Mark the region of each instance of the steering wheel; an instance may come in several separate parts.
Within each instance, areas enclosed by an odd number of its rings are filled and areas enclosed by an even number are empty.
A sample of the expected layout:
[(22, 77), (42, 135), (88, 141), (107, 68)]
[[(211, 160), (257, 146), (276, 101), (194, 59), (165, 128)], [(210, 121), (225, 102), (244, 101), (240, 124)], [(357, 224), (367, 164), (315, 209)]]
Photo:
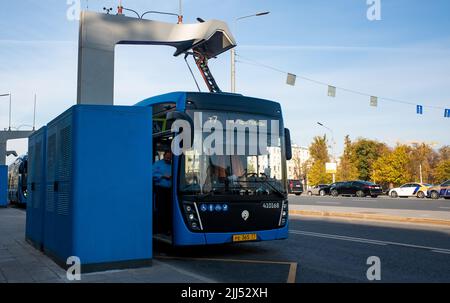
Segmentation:
[(249, 177), (256, 177), (254, 178), (258, 177), (258, 173), (250, 173), (246, 172), (241, 176), (240, 177), (240, 178)]
[(269, 179), (269, 176), (263, 172), (260, 173), (261, 176), (265, 177), (265, 179)]

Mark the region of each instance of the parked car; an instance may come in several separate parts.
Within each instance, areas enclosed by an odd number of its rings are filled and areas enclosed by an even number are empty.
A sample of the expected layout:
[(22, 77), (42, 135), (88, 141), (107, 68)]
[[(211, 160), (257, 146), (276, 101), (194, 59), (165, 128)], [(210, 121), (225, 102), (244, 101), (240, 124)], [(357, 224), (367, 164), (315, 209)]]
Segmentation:
[(390, 188), (386, 187), (382, 187), (382, 195), (384, 195), (389, 196)]
[(446, 199), (450, 199), (450, 180), (448, 180), (437, 186), (433, 186), (428, 189), (427, 196), (428, 198), (437, 199), (441, 197), (443, 197)]
[(307, 191), (307, 193), (309, 196), (316, 195), (322, 196), (329, 195), (330, 191), (330, 185), (326, 184), (320, 184), (318, 185), (313, 187)]
[(288, 180), (288, 193), (297, 195), (301, 195), (303, 192), (303, 186), (300, 180)]
[(359, 181), (355, 181), (337, 182), (331, 186), (330, 191), (331, 195), (335, 197), (341, 195), (353, 195), (359, 197), (371, 196), (371, 197), (375, 198), (382, 194), (382, 190), (381, 186), (367, 181), (361, 181), (357, 180)]
[(430, 184), (414, 183), (409, 183), (399, 186), (401, 187), (394, 188), (389, 191), (389, 196), (393, 198), (402, 197), (413, 197), (424, 198), (427, 196), (428, 190), (431, 186)]

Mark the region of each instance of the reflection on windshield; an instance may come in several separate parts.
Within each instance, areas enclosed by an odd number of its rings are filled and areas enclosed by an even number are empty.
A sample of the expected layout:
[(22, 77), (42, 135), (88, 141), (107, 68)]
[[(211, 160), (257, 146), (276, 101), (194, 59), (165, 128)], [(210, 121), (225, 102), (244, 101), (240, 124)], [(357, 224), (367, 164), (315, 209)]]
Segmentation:
[[(194, 149), (184, 152), (181, 169), (180, 189), (188, 193), (210, 195), (218, 194), (249, 195), (285, 195), (284, 176), (282, 162), (282, 153), (281, 142), (278, 138), (274, 144), (269, 138), (264, 148), (252, 148), (254, 143), (246, 139), (240, 143), (245, 145), (245, 154), (241, 154), (211, 155), (199, 153)], [(215, 119), (221, 120), (225, 118), (225, 113), (207, 113), (203, 112), (204, 121), (210, 119), (209, 115), (213, 115)], [(246, 122), (251, 118), (237, 114), (233, 114), (233, 118), (237, 116)], [(240, 133), (236, 132), (235, 137), (248, 135), (250, 133)], [(226, 139), (222, 144), (226, 145)], [(252, 115), (251, 119), (256, 119)]]
[[(212, 155), (214, 156), (200, 155), (196, 156), (193, 152), (187, 152), (185, 156), (184, 166), (185, 170), (185, 177), (182, 183), (182, 190), (191, 192), (221, 194), (260, 195), (267, 195), (275, 193), (284, 193), (281, 170), (281, 153), (276, 157), (274, 153), (262, 156), (240, 156), (236, 155), (230, 156), (220, 155), (222, 156)], [(270, 157), (274, 157), (274, 161), (270, 161)]]

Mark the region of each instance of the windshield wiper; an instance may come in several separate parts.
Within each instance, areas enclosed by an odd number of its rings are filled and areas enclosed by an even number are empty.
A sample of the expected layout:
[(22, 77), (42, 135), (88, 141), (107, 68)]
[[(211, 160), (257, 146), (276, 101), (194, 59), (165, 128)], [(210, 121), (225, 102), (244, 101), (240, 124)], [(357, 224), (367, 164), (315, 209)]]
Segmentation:
[(261, 184), (261, 182), (269, 186), (273, 191), (279, 195), (279, 196), (284, 198), (285, 197), (285, 193), (284, 193), (277, 188), (272, 184), (271, 184), (269, 180), (265, 179), (261, 179), (259, 180), (255, 180), (255, 182), (260, 182)]
[(239, 184), (243, 183), (247, 183), (247, 185), (253, 183), (264, 183), (264, 184), (269, 186), (273, 191), (274, 192), (279, 195), (279, 196), (284, 198), (285, 196), (285, 194), (273, 185), (266, 179), (258, 179), (254, 178), (256, 179), (246, 180), (247, 181), (239, 180), (234, 181), (239, 183)]

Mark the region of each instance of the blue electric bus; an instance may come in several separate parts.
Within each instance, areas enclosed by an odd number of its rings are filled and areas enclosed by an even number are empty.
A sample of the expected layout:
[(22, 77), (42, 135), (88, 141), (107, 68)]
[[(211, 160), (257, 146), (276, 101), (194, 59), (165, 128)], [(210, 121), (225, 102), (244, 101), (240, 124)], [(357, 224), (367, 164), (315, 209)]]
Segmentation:
[[(168, 242), (175, 246), (220, 244), (247, 241), (259, 241), (283, 239), (288, 238), (288, 210), (286, 168), (286, 160), (290, 160), (292, 154), (289, 130), (284, 128), (280, 103), (234, 94), (222, 93), (174, 92), (150, 98), (138, 103), (137, 106), (151, 106), (153, 110), (153, 127), (154, 161), (159, 161), (170, 148), (176, 133), (172, 132), (171, 125), (176, 119), (184, 119), (193, 125), (197, 122), (201, 124), (211, 120), (220, 121), (224, 126), (229, 120), (244, 124), (244, 131), (235, 128), (232, 133), (224, 135), (224, 142), (215, 142), (216, 147), (227, 149), (230, 143), (225, 137), (231, 137), (242, 149), (244, 153), (206, 154), (199, 153), (192, 146), (179, 155), (173, 154), (171, 164), (171, 186), (168, 194), (154, 189), (154, 206), (155, 238)], [(263, 150), (252, 148), (256, 143), (250, 139), (251, 132), (256, 129), (259, 146), (264, 146)], [(198, 139), (205, 140), (207, 133), (192, 133), (192, 143)], [(269, 121), (278, 121), (278, 127), (273, 127)], [(246, 127), (253, 124), (264, 125), (256, 128)], [(162, 221), (166, 224), (157, 224)]]
[(27, 172), (28, 156), (24, 155), (17, 158), (13, 163), (9, 165), (8, 172), (8, 199), (11, 204), (15, 204), (21, 206), (26, 206), (27, 200)]

